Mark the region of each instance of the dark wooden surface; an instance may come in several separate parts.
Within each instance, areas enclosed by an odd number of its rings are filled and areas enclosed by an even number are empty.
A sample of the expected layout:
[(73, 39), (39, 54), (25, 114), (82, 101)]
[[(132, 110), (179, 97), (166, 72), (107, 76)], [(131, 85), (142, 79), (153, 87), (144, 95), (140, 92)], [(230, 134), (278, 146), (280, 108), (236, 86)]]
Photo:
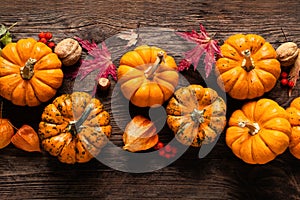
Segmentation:
[[(11, 145), (0, 151), (0, 199), (134, 199), (282, 199), (300, 199), (300, 161), (296, 159), (287, 151), (266, 165), (249, 165), (236, 158), (226, 145), (222, 134), (213, 150), (203, 159), (198, 159), (198, 149), (191, 148), (175, 162), (164, 168), (150, 173), (127, 173), (109, 168), (95, 159), (86, 164), (66, 165), (61, 163), (55, 158), (50, 156), (46, 153), (28, 153), (15, 148)], [(26, 37), (36, 37), (40, 31), (51, 31), (54, 35), (54, 40), (57, 42), (64, 38), (76, 36), (100, 42), (122, 31), (135, 28), (139, 22), (141, 27), (156, 27), (169, 28), (182, 31), (189, 31), (193, 29), (199, 29), (198, 24), (203, 23), (207, 30), (212, 33), (216, 33), (216, 39), (224, 40), (229, 36), (236, 33), (253, 33), (260, 34), (276, 48), (281, 43), (287, 40), (296, 42), (300, 46), (300, 4), (298, 0), (276, 1), (198, 1), (194, 0), (182, 1), (159, 0), (155, 1), (132, 1), (126, 0), (118, 2), (111, 0), (102, 1), (94, 0), (52, 1), (2, 0), (0, 8), (0, 22), (8, 26), (15, 22), (19, 22), (11, 31), (14, 36), (14, 41)], [(5, 101), (3, 116), (10, 118), (16, 126), (26, 123), (36, 128), (44, 105), (35, 108), (17, 107)], [(278, 84), (272, 91), (264, 96), (277, 100), (285, 108), (292, 99), (299, 95), (300, 86), (297, 87), (292, 97), (288, 98), (286, 93)], [(231, 112), (239, 107), (242, 103), (228, 98), (228, 117)], [(58, 94), (71, 91), (72, 83), (66, 79)], [(120, 130), (117, 130), (113, 140), (117, 143), (121, 144)], [(287, 37), (284, 37), (282, 29)]]

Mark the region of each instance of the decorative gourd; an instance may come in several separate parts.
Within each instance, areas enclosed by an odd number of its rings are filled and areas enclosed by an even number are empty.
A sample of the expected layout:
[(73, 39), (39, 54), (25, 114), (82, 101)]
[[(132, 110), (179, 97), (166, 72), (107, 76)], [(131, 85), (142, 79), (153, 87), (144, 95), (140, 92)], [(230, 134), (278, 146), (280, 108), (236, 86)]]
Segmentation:
[(11, 139), (14, 135), (14, 130), (12, 125), (8, 119), (6, 119), (2, 118), (2, 115), (3, 103), (1, 100), (0, 105), (0, 149), (1, 149), (9, 145), (11, 141)]
[(290, 105), (286, 110), (289, 116), (289, 120), (292, 127), (292, 133), (291, 131), (289, 150), (292, 155), (298, 159), (300, 159), (300, 97), (297, 97), (292, 101)]
[(47, 45), (32, 38), (25, 39), (21, 39), (16, 43), (9, 43), (2, 49), (0, 60), (0, 95), (9, 100), (15, 105), (24, 106), (26, 105), (31, 106), (35, 106), (39, 105), (43, 102), (46, 102), (55, 96), (57, 89), (62, 85), (63, 77), (63, 73), (61, 69), (61, 62), (58, 57)]
[(226, 143), (232, 150), (234, 154), (245, 162), (251, 164), (264, 164), (275, 159), (276, 156), (283, 153), (287, 148), (289, 144), (289, 138), (291, 131), (291, 126), (288, 119), (289, 119), (287, 112), (273, 100), (263, 98), (257, 101), (251, 101), (244, 104), (241, 109), (234, 111), (229, 120), (229, 126), (226, 132)]
[(154, 46), (150, 47), (150, 46), (143, 45), (138, 47), (132, 51), (125, 53), (120, 60), (120, 65), (117, 71), (118, 76), (118, 80), (120, 84), (123, 95), (128, 99), (135, 105), (141, 107), (149, 107), (163, 104), (167, 100), (171, 97), (178, 83), (179, 76), (177, 70), (177, 66), (173, 57), (166, 55), (165, 51), (161, 49)]
[(185, 145), (190, 145), (195, 147), (199, 147), (203, 144), (209, 144), (215, 141), (224, 129), (226, 122), (226, 105), (223, 99), (218, 95), (216, 91), (210, 88), (204, 88), (199, 85), (189, 85), (191, 86), (181, 88), (174, 92), (174, 96), (170, 99), (166, 108), (167, 116), (167, 123), (170, 128), (175, 134), (175, 138), (180, 142)]
[(72, 164), (77, 162), (82, 163), (87, 162), (99, 153), (102, 147), (106, 144), (111, 133), (110, 116), (108, 112), (103, 109), (103, 104), (97, 99), (84, 92), (75, 92), (71, 94), (64, 94), (58, 97), (50, 104), (46, 106), (42, 115), (42, 120), (39, 124), (39, 136), (41, 140), (42, 147), (52, 155), (57, 157), (62, 162)]
[(252, 34), (242, 35), (244, 34), (237, 34), (228, 38), (221, 47), (221, 52), (223, 56), (216, 61), (216, 73), (218, 77), (217, 79), (219, 86), (225, 90), (232, 98), (239, 99), (251, 99), (262, 96), (266, 92), (270, 91), (275, 86), (276, 82), (279, 77), (281, 70), (279, 61), (276, 59), (277, 55), (275, 50), (270, 43), (266, 42), (265, 39), (258, 35)]

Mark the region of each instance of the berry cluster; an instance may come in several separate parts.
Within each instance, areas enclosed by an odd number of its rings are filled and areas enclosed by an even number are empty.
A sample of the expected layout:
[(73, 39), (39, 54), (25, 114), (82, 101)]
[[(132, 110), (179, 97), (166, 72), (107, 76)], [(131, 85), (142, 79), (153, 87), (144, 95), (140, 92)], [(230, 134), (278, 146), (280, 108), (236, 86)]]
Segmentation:
[(158, 142), (154, 148), (154, 149), (158, 150), (159, 155), (168, 159), (174, 157), (175, 157), (175, 156), (177, 152), (177, 151), (176, 147), (174, 147), (169, 144), (168, 143), (165, 147), (164, 144), (162, 142)]
[(282, 73), (281, 71), (280, 79), (281, 77), (281, 81), (280, 81), (282, 86), (287, 86), (291, 88), (294, 87), (295, 83), (292, 81), (291, 81), (289, 76), (287, 72), (283, 71)]
[(51, 42), (52, 37), (52, 33), (48, 32), (40, 32), (38, 35), (39, 39), (38, 41), (43, 43), (45, 44), (52, 49), (55, 47), (55, 44), (52, 40)]

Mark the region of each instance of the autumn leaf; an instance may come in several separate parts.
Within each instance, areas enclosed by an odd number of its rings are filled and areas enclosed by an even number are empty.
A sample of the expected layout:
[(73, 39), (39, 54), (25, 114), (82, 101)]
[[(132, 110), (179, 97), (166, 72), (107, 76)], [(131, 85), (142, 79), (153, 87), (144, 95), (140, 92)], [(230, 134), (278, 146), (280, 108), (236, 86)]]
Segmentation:
[(10, 32), (8, 31), (18, 23), (14, 23), (14, 24), (7, 28), (4, 26), (6, 25), (0, 24), (0, 54), (3, 47), (4, 49), (4, 46), (8, 45), (7, 44), (12, 42), (12, 36)]
[(75, 75), (81, 80), (83, 79), (92, 72), (97, 71), (99, 71), (97, 73), (96, 80), (102, 77), (108, 78), (110, 74), (114, 80), (117, 80), (116, 67), (113, 63), (111, 57), (111, 55), (104, 41), (101, 44), (101, 50), (95, 42), (89, 42), (88, 40), (84, 40), (78, 37), (74, 38), (80, 43), (83, 48), (87, 50), (89, 56), (93, 57), (90, 59), (83, 59), (77, 73), (72, 74)]
[(197, 33), (194, 29), (190, 32), (176, 32), (176, 34), (185, 39), (191, 42), (196, 43), (196, 46), (191, 50), (184, 53), (184, 59), (179, 63), (178, 70), (181, 71), (188, 69), (192, 65), (194, 66), (194, 70), (196, 70), (202, 55), (205, 54), (205, 58), (204, 59), (206, 78), (211, 74), (212, 68), (216, 61), (215, 56), (215, 54), (221, 56), (221, 51), (217, 40), (212, 39), (206, 31), (206, 30), (202, 24), (200, 24), (200, 33)]
[(129, 30), (131, 31), (126, 31), (121, 33), (117, 35), (117, 37), (123, 40), (127, 40), (128, 41), (126, 45), (127, 49), (128, 48), (132, 46), (135, 46), (137, 43), (139, 39), (139, 35), (137, 29), (136, 31), (134, 30)]

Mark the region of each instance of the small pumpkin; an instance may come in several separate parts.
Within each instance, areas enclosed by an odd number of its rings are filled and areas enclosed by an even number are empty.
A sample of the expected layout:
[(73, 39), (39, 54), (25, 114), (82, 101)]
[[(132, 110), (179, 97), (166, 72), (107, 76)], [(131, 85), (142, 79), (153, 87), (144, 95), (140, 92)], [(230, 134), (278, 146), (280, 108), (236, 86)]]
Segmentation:
[(39, 105), (43, 102), (46, 102), (55, 96), (57, 89), (62, 85), (63, 77), (63, 73), (61, 69), (61, 62), (58, 57), (47, 45), (32, 38), (19, 39), (16, 43), (9, 43), (2, 49), (0, 60), (0, 95), (5, 98), (11, 101), (13, 104), (21, 106), (35, 106)]
[(178, 83), (179, 76), (177, 70), (177, 66), (173, 57), (166, 55), (165, 51), (157, 47), (153, 46), (142, 45), (136, 48), (132, 51), (127, 52), (121, 57), (120, 61), (120, 65), (117, 70), (118, 80), (120, 84), (121, 90), (124, 96), (128, 99), (135, 105), (141, 107), (149, 107), (154, 106), (161, 105), (171, 97)]
[(174, 96), (170, 99), (166, 108), (167, 116), (167, 123), (170, 128), (174, 133), (177, 140), (183, 144), (190, 145), (195, 147), (199, 147), (203, 144), (209, 144), (215, 141), (224, 129), (226, 122), (226, 104), (222, 98), (218, 95), (216, 91), (210, 88), (205, 88), (200, 85), (191, 85), (186, 87), (183, 87), (174, 92)]
[(0, 149), (1, 149), (9, 145), (14, 134), (14, 130), (10, 123), (8, 119), (6, 119), (0, 118)]
[(289, 145), (289, 139), (291, 131), (291, 127), (288, 114), (283, 108), (274, 101), (266, 98), (262, 98), (257, 101), (251, 101), (244, 104), (241, 109), (239, 109), (233, 112), (229, 120), (228, 128), (226, 131), (226, 143), (232, 150), (234, 154), (245, 162), (251, 164), (264, 164), (270, 162), (277, 156), (283, 153)]
[(277, 55), (275, 50), (269, 42), (266, 42), (264, 38), (255, 34), (235, 34), (228, 38), (221, 47), (221, 52), (223, 56), (217, 60), (215, 69), (216, 71), (218, 85), (233, 98), (238, 99), (251, 99), (262, 96), (266, 92), (270, 91), (275, 85), (280, 75), (281, 70), (279, 61), (276, 59)]
[(57, 157), (61, 162), (70, 164), (87, 162), (99, 153), (102, 148), (107, 142), (112, 130), (110, 124), (110, 116), (108, 112), (104, 110), (103, 105), (97, 98), (92, 98), (88, 93), (82, 92), (74, 92), (71, 94), (64, 94), (58, 97), (50, 104), (46, 106), (41, 116), (42, 120), (39, 124), (39, 129), (38, 133), (42, 144), (42, 147), (52, 155)]
[(3, 103), (1, 100), (0, 107), (0, 149), (1, 149), (9, 145), (11, 141), (11, 139), (14, 135), (14, 129), (12, 125), (8, 119), (2, 118)]
[(291, 131), (289, 150), (292, 155), (298, 159), (300, 159), (300, 97), (297, 97), (292, 101), (290, 105), (286, 110), (289, 116), (289, 120), (292, 127), (292, 133)]

